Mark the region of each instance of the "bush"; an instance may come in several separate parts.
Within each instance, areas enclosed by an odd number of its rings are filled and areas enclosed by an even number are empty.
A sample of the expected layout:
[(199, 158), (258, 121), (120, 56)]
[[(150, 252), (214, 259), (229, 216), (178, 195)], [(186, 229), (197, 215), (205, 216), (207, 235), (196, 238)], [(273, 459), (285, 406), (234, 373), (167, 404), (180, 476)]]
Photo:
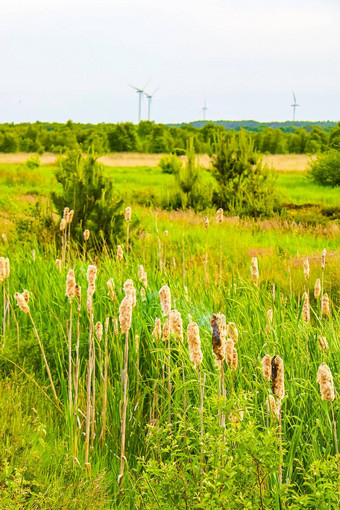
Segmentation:
[(317, 183), (324, 186), (331, 186), (333, 187), (340, 186), (340, 152), (334, 149), (330, 149), (327, 153), (319, 156), (317, 160), (310, 162), (310, 168), (308, 173), (311, 178)]
[(28, 169), (32, 170), (37, 168), (40, 167), (40, 160), (39, 156), (32, 156), (32, 157), (27, 159), (25, 163), (25, 165)]
[(164, 156), (159, 162), (159, 166), (162, 170), (163, 173), (172, 174), (177, 174), (181, 169), (183, 165), (182, 161), (175, 155), (174, 154), (169, 156)]

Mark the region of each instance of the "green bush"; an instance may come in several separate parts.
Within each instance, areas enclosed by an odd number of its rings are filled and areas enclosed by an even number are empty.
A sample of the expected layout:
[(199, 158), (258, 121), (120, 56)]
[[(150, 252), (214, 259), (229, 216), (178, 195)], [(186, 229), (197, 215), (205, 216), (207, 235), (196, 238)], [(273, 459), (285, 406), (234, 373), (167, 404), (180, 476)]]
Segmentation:
[(164, 156), (159, 162), (159, 166), (162, 170), (163, 173), (172, 174), (177, 174), (181, 169), (183, 165), (182, 161), (174, 154), (173, 154), (169, 156)]
[(32, 156), (26, 160), (25, 165), (28, 169), (32, 170), (40, 167), (40, 160), (39, 156)]
[(320, 155), (317, 160), (310, 162), (309, 176), (317, 183), (324, 186), (331, 186), (333, 187), (340, 186), (340, 151), (332, 149), (323, 155)]

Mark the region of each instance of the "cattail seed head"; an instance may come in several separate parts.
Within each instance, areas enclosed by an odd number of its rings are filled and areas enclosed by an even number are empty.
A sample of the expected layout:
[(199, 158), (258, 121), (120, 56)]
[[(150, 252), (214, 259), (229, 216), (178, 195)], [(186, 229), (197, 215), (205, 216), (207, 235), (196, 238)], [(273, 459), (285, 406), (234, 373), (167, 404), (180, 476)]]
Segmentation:
[(167, 237), (168, 237), (168, 232), (166, 229), (164, 232), (164, 236)]
[(327, 252), (325, 248), (322, 252), (321, 259), (321, 268), (324, 269), (325, 267), (326, 260), (326, 256)]
[(160, 289), (159, 294), (163, 316), (167, 316), (170, 314), (171, 306), (171, 295), (170, 288), (166, 285), (165, 285)]
[(14, 296), (21, 311), (22, 311), (25, 313), (29, 313), (30, 311), (28, 304), (25, 299), (23, 295), (17, 292), (14, 295)]
[(146, 302), (147, 298), (146, 300), (146, 292), (144, 287), (143, 286), (140, 290), (140, 293), (142, 302)]
[(90, 231), (87, 229), (86, 229), (83, 234), (83, 235), (85, 242), (87, 242), (90, 236)]
[(216, 213), (216, 214), (215, 218), (217, 223), (222, 223), (223, 219), (223, 209), (221, 208), (219, 208)]
[(332, 374), (327, 364), (323, 362), (319, 367), (317, 375), (317, 382), (320, 386), (320, 391), (322, 400), (328, 400), (332, 403), (335, 399), (335, 395), (334, 384)]
[(134, 308), (136, 305), (136, 290), (133, 283), (132, 279), (127, 279), (129, 280), (126, 280), (123, 287), (124, 287), (125, 295), (130, 297), (132, 305)]
[(235, 345), (238, 341), (238, 330), (235, 323), (233, 322), (229, 322), (227, 326), (226, 335), (228, 337), (232, 339)]
[(87, 311), (89, 314), (93, 314), (93, 303), (92, 294), (88, 294), (86, 303)]
[(283, 399), (285, 393), (284, 384), (284, 367), (283, 360), (278, 356), (274, 356), (271, 363), (272, 377), (272, 390), (275, 395), (281, 400)]
[(330, 304), (328, 294), (324, 293), (321, 299), (321, 313), (327, 317), (330, 315)]
[(132, 212), (131, 207), (127, 207), (125, 210), (125, 220), (128, 222), (130, 222), (131, 218), (131, 214)]
[(232, 366), (233, 358), (234, 345), (234, 341), (230, 338), (229, 337), (226, 341), (225, 346), (225, 356), (228, 366)]
[(223, 361), (225, 357), (226, 330), (226, 317), (221, 313), (211, 315), (210, 323), (212, 331), (212, 337), (213, 351), (217, 362)]
[(27, 304), (29, 303), (30, 296), (29, 295), (29, 291), (26, 289), (25, 289), (22, 294), (23, 297)]
[(237, 410), (233, 411), (230, 413), (228, 418), (231, 424), (238, 425), (242, 420), (243, 422), (244, 414), (244, 410), (242, 409), (235, 409)]
[(63, 218), (65, 221), (65, 227), (66, 225), (67, 221), (68, 223), (69, 210), (70, 212), (69, 207), (65, 207), (63, 213)]
[(97, 267), (94, 265), (90, 265), (88, 266), (87, 275), (88, 287), (87, 292), (88, 296), (93, 296), (95, 291), (95, 283), (97, 275)]
[(75, 293), (76, 299), (78, 300), (79, 306), (81, 302), (81, 286), (77, 284), (76, 283), (75, 289)]
[(103, 327), (101, 322), (97, 322), (95, 325), (95, 329), (97, 338), (99, 342), (101, 342), (103, 334)]
[(67, 223), (71, 224), (70, 223), (72, 222), (74, 214), (74, 210), (71, 210), (68, 215), (68, 218)]
[(181, 314), (176, 310), (172, 310), (171, 309), (169, 318), (170, 324), (170, 332), (174, 335), (180, 338), (181, 341), (183, 341), (183, 330)]
[(110, 318), (108, 315), (105, 320), (105, 335), (109, 334), (108, 333)]
[(9, 278), (10, 274), (10, 262), (8, 258), (5, 258), (5, 278)]
[(62, 218), (60, 224), (60, 231), (64, 231), (66, 227), (67, 223), (65, 219), (66, 218)]
[(309, 297), (307, 292), (305, 292), (303, 296), (304, 301), (303, 302), (302, 314), (303, 320), (306, 324), (310, 322), (310, 314)]
[(5, 280), (6, 276), (5, 258), (4, 257), (0, 257), (0, 283), (1, 283)]
[(147, 274), (144, 269), (143, 265), (139, 265), (138, 270), (139, 281), (143, 284), (145, 288), (149, 285), (148, 284)]
[(319, 348), (322, 350), (329, 350), (329, 346), (326, 337), (319, 336)]
[(57, 271), (58, 269), (61, 273), (61, 266), (62, 264), (60, 259), (56, 259), (56, 265)]
[(153, 337), (157, 340), (160, 340), (161, 338), (162, 333), (161, 328), (161, 322), (160, 318), (156, 318), (155, 320), (155, 324), (154, 329), (152, 333)]
[(238, 366), (238, 353), (236, 347), (234, 346), (233, 350), (233, 354), (232, 359), (231, 368), (236, 371)]
[(271, 380), (272, 370), (272, 363), (271, 356), (268, 354), (264, 356), (262, 360), (262, 369), (265, 380), (268, 382)]
[(273, 311), (272, 309), (268, 309), (267, 314), (267, 319), (270, 324), (273, 322)]
[(200, 339), (199, 328), (196, 322), (191, 321), (187, 328), (187, 339), (189, 347), (190, 357), (191, 360), (194, 364), (195, 368), (200, 366), (201, 362), (202, 364), (203, 357), (201, 349), (201, 344)]
[(320, 297), (321, 291), (321, 284), (320, 279), (317, 279), (315, 283), (314, 290), (314, 295), (315, 299), (318, 299)]
[(304, 276), (307, 281), (309, 279), (310, 269), (309, 262), (308, 258), (305, 258), (303, 264)]
[(76, 282), (75, 277), (74, 270), (70, 269), (67, 275), (66, 284), (66, 295), (69, 299), (71, 302), (75, 296), (75, 292)]
[(269, 403), (273, 413), (276, 418), (279, 419), (280, 409), (280, 400), (277, 404), (273, 395), (269, 395)]
[(115, 284), (113, 278), (110, 278), (107, 282), (108, 291), (108, 295), (115, 303), (116, 297), (115, 288)]
[(122, 302), (119, 309), (119, 319), (121, 331), (124, 333), (128, 333), (131, 327), (132, 317), (132, 301), (130, 296), (126, 295), (122, 301)]
[(209, 227), (209, 220), (207, 216), (205, 216), (204, 221), (204, 226), (207, 230)]
[(169, 318), (166, 318), (166, 319), (163, 326), (162, 336), (162, 340), (165, 341), (169, 339), (170, 335), (170, 322)]
[(258, 261), (256, 257), (252, 257), (251, 262), (251, 277), (252, 279), (255, 283), (257, 286), (259, 279)]
[(118, 244), (117, 249), (117, 256), (118, 262), (121, 262), (123, 259), (123, 250), (120, 244), (119, 246)]

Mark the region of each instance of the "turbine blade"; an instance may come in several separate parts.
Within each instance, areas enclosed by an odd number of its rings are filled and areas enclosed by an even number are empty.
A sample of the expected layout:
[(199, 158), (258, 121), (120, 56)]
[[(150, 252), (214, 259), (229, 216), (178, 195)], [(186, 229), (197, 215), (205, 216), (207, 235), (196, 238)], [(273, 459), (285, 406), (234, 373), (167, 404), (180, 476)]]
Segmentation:
[(129, 86), (137, 91), (141, 91), (141, 89), (138, 89), (140, 88), (134, 86), (134, 85), (129, 84)]

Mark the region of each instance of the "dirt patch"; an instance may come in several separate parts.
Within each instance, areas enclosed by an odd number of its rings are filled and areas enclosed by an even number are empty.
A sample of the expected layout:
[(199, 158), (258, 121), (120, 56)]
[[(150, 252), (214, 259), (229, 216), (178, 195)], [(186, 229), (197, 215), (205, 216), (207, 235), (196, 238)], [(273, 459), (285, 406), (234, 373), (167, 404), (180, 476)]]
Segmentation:
[(33, 195), (23, 195), (21, 196), (20, 197), (20, 201), (25, 202), (32, 203), (36, 201), (37, 199), (37, 197)]

